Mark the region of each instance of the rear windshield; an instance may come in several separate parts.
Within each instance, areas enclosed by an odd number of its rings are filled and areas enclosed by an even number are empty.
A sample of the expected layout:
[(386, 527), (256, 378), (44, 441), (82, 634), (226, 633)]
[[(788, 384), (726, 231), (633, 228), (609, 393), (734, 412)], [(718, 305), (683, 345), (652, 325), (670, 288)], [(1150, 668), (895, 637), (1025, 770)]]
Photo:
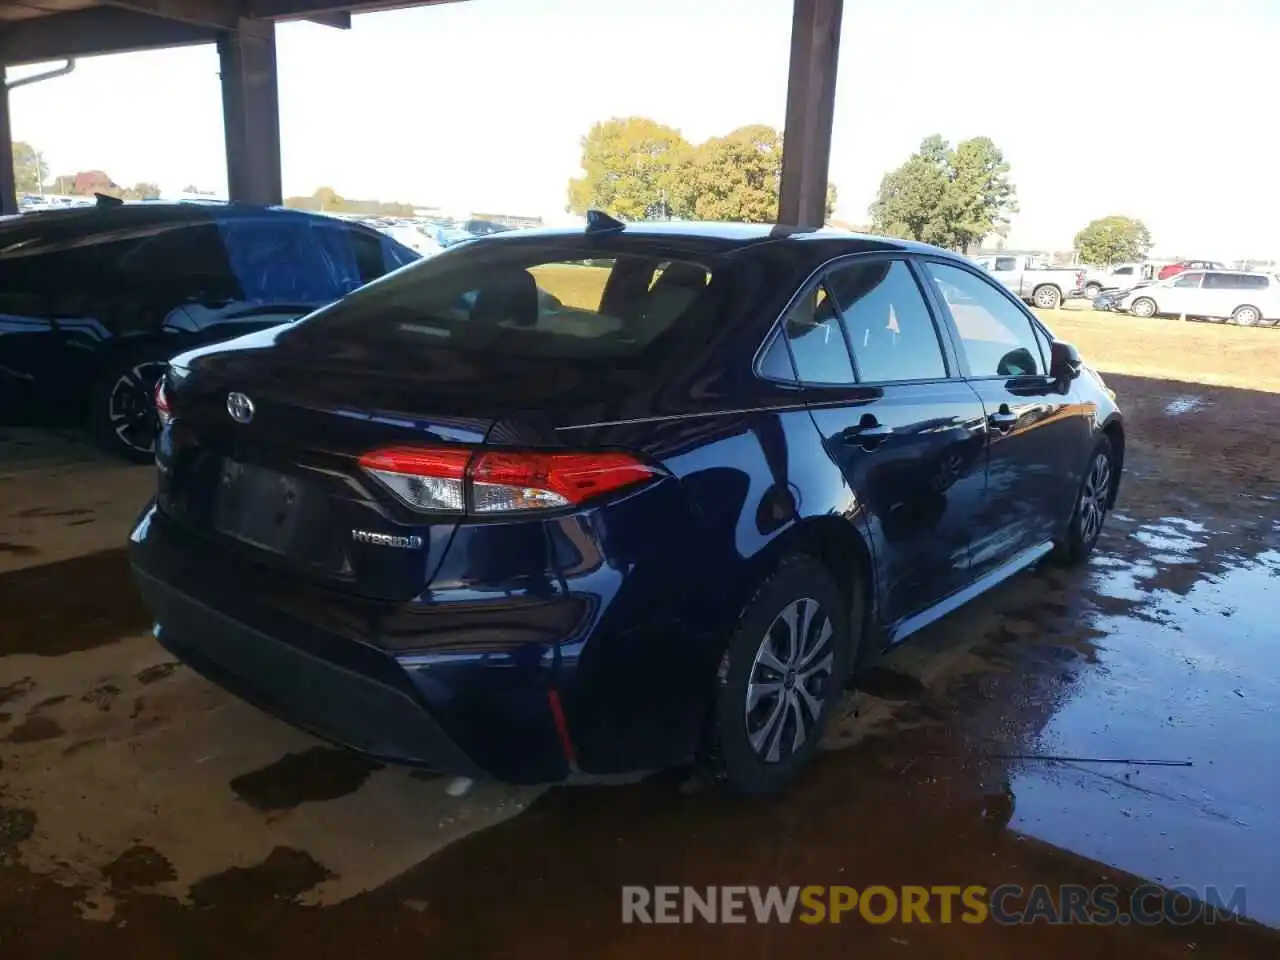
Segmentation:
[(713, 277), (710, 267), (689, 260), (649, 254), (605, 255), (558, 246), (481, 241), (467, 244), (401, 270), (306, 318), (297, 329), (299, 336), (321, 335), (328, 342), (413, 352), (442, 349), (567, 359), (637, 358), (662, 342), (670, 342), (685, 318), (699, 312)]

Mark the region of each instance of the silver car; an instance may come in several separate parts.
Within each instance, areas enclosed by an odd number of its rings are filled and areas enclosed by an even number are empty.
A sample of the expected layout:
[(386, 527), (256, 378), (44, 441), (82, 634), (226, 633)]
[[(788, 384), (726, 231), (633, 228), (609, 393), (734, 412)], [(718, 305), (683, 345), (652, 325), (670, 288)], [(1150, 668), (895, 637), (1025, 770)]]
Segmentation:
[(1280, 277), (1256, 272), (1189, 270), (1168, 279), (1134, 288), (1117, 305), (1118, 309), (1143, 317), (1166, 315), (1215, 319), (1229, 319), (1238, 325), (1251, 326), (1262, 322), (1273, 324), (1280, 320)]

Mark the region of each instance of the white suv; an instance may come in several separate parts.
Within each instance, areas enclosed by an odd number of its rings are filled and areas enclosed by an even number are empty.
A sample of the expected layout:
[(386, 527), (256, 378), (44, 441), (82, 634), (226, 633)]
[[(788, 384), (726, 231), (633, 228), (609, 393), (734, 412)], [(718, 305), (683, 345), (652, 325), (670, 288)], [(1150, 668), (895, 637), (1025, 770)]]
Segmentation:
[(1166, 315), (1231, 320), (1240, 325), (1249, 326), (1264, 322), (1274, 325), (1280, 318), (1280, 277), (1254, 272), (1189, 270), (1165, 280), (1135, 288), (1117, 304), (1118, 309), (1143, 317)]

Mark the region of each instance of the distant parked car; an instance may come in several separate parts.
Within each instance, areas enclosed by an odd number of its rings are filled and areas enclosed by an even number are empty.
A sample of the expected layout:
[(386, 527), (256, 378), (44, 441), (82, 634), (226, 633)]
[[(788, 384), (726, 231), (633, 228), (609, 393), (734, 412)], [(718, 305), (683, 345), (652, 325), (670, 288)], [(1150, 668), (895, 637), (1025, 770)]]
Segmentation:
[(509, 231), (513, 229), (506, 225), (486, 220), (472, 218), (462, 224), (462, 230), (473, 236), (488, 236)]
[(1155, 279), (1155, 270), (1151, 265), (1139, 263), (1127, 263), (1112, 266), (1104, 270), (1091, 271), (1087, 273), (1083, 291), (1087, 298), (1096, 302), (1097, 298), (1103, 291), (1110, 290), (1124, 291), (1132, 288), (1142, 282)]
[(382, 228), (381, 232), (424, 257), (433, 255), (443, 250), (445, 246), (432, 233), (411, 224), (405, 223)]
[(1157, 275), (1157, 279), (1162, 280), (1168, 279), (1188, 270), (1224, 270), (1225, 266), (1221, 262), (1202, 260), (1189, 260), (1167, 265), (1160, 269)]
[(1077, 268), (1053, 268), (1039, 258), (1022, 255), (997, 255), (977, 257), (974, 261), (1023, 300), (1043, 309), (1057, 309), (1066, 298), (1084, 295), (1085, 271)]
[(85, 424), (96, 441), (109, 451), (142, 463), (151, 459), (154, 439), (153, 386), (169, 358), (183, 350), (295, 319), (420, 256), (392, 239), (357, 224), (301, 211), (213, 203), (151, 202), (32, 212), (0, 221), (0, 420)]
[(1280, 320), (1280, 278), (1270, 274), (1232, 271), (1209, 271), (1191, 270), (1161, 281), (1136, 288), (1119, 301), (1118, 308), (1142, 317), (1169, 315), (1211, 319), (1228, 319), (1241, 326), (1251, 326), (1261, 322), (1273, 325)]
[(436, 227), (430, 232), (434, 239), (444, 247), (449, 247), (475, 238), (477, 236), (457, 227), (440, 225)]

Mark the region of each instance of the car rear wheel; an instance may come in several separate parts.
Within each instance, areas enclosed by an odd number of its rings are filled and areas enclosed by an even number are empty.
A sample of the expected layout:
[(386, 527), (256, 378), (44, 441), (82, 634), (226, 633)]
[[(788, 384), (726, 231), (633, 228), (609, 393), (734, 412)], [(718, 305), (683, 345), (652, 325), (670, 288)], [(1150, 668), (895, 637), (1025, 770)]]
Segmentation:
[(851, 611), (827, 568), (813, 558), (797, 554), (785, 560), (760, 587), (744, 609), (728, 645), (719, 671), (715, 721), (716, 754), (726, 780), (739, 792), (752, 795), (775, 793), (790, 783), (810, 759), (838, 702), (857, 645), (850, 631)]
[(1155, 301), (1149, 298), (1144, 297), (1134, 300), (1130, 307), (1130, 311), (1135, 315), (1139, 317), (1148, 318), (1155, 315), (1157, 308)]
[(1062, 292), (1052, 285), (1045, 285), (1034, 289), (1032, 298), (1034, 305), (1042, 309), (1057, 309), (1062, 301)]
[(1102, 289), (1100, 285), (1093, 283), (1085, 285), (1084, 292), (1085, 296), (1091, 301), (1096, 300), (1100, 294)]
[(1236, 324), (1243, 326), (1253, 326), (1259, 323), (1261, 319), (1261, 313), (1259, 309), (1250, 305), (1244, 305), (1237, 308), (1232, 314), (1231, 320)]
[(1115, 481), (1115, 468), (1112, 448), (1108, 438), (1102, 437), (1094, 448), (1086, 468), (1066, 536), (1058, 545), (1057, 553), (1060, 559), (1070, 563), (1081, 563), (1092, 553), (1101, 534), (1106, 517), (1111, 508)]
[(87, 422), (90, 435), (102, 449), (133, 462), (146, 463), (153, 459), (155, 436), (157, 426), (154, 405), (155, 384), (167, 366), (168, 351), (157, 345), (147, 345), (115, 355), (101, 370), (90, 388)]

